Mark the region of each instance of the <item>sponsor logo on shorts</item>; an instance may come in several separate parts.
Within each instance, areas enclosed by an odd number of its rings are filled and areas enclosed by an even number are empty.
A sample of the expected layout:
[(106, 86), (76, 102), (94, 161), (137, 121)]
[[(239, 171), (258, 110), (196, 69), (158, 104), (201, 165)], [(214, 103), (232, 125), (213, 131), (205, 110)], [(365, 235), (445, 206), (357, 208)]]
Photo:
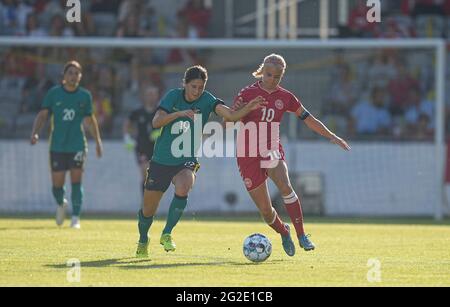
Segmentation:
[(245, 177), (244, 182), (247, 188), (251, 188), (253, 184), (251, 179), (250, 178), (246, 178)]
[(279, 110), (283, 110), (284, 106), (284, 104), (282, 100), (276, 100), (275, 103), (275, 107)]

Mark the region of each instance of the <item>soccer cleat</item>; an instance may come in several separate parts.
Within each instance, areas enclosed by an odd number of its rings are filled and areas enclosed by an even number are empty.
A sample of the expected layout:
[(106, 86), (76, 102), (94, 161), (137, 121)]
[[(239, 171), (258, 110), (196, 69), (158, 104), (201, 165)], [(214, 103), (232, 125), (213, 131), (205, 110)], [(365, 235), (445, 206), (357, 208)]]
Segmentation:
[(149, 242), (145, 243), (138, 242), (138, 246), (136, 252), (136, 257), (139, 258), (148, 258), (148, 250)]
[(281, 236), (282, 240), (282, 244), (283, 248), (287, 255), (292, 257), (293, 256), (295, 255), (295, 245), (293, 241), (292, 240), (290, 233), (290, 226), (287, 224), (285, 224), (285, 226), (288, 230), (288, 234), (284, 236), (282, 234)]
[(68, 202), (65, 198), (62, 205), (58, 205), (57, 207), (56, 216), (56, 223), (58, 226), (62, 226), (62, 223), (63, 225), (65, 219), (66, 209), (68, 205)]
[(176, 247), (176, 245), (173, 240), (171, 236), (171, 234), (162, 234), (161, 238), (160, 239), (160, 244), (163, 245), (165, 251), (167, 252), (171, 251), (175, 251)]
[(303, 235), (299, 237), (299, 241), (300, 247), (304, 249), (306, 251), (310, 251), (315, 249), (315, 245), (309, 240), (310, 235), (309, 234), (307, 235)]
[(76, 229), (80, 229), (81, 227), (80, 222), (80, 218), (76, 216), (73, 216), (72, 219), (71, 224), (71, 228)]

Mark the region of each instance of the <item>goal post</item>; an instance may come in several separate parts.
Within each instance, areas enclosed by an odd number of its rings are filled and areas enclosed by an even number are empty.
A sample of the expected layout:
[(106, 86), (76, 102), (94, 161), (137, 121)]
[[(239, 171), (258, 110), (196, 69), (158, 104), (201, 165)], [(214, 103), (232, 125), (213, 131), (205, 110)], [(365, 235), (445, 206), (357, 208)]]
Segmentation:
[[(366, 51), (392, 48), (404, 50), (425, 50), (433, 55), (435, 104), (434, 109), (435, 122), (434, 137), (434, 156), (420, 157), (424, 159), (434, 159), (434, 176), (429, 176), (435, 181), (433, 184), (438, 195), (434, 204), (433, 215), (436, 220), (442, 219), (444, 214), (445, 196), (444, 174), (445, 164), (445, 83), (447, 48), (446, 41), (441, 39), (402, 39), (390, 40), (382, 39), (378, 40), (352, 39), (339, 40), (335, 39), (323, 40), (265, 40), (261, 39), (255, 40), (245, 39), (241, 40), (225, 39), (203, 39), (199, 40), (183, 39), (98, 38), (34, 38), (12, 37), (0, 37), (0, 50), (19, 47), (32, 48), (38, 47), (73, 48), (87, 48), (92, 49), (97, 48), (138, 49), (166, 49), (175, 48), (184, 49), (224, 51), (230, 50), (239, 51), (244, 54), (258, 51), (258, 57), (254, 62), (260, 62), (259, 51), (284, 50), (300, 53), (304, 51), (345, 49), (346, 50), (362, 50)], [(289, 118), (288, 133), (290, 140), (298, 140), (298, 127), (294, 117)], [(227, 73), (227, 63), (219, 63), (215, 62), (208, 65), (215, 66), (220, 66), (223, 71)], [(287, 67), (296, 65), (290, 60)], [(314, 56), (309, 55), (313, 63)], [(0, 182), (8, 179), (0, 178)], [(412, 189), (420, 189), (420, 187), (412, 187)], [(292, 81), (291, 85), (296, 82)]]

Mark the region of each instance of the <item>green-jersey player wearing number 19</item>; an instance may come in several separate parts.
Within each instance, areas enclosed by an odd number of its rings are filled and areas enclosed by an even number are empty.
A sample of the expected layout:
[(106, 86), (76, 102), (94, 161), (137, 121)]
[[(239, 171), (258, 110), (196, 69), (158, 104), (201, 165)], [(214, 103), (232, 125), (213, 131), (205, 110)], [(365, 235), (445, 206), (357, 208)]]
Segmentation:
[(38, 114), (34, 123), (30, 141), (33, 146), (39, 141), (39, 133), (50, 115), (51, 117), (50, 158), (51, 175), (53, 187), (52, 192), (57, 204), (56, 222), (59, 227), (64, 223), (65, 212), (68, 202), (65, 197), (65, 172), (70, 171), (72, 188), (71, 192), (72, 212), (72, 219), (71, 228), (80, 229), (80, 216), (83, 197), (82, 178), (87, 149), (87, 143), (83, 128), (83, 120), (88, 127), (96, 142), (96, 152), (98, 157), (102, 157), (102, 144), (98, 126), (92, 107), (92, 97), (89, 91), (79, 86), (82, 76), (82, 67), (77, 61), (69, 61), (64, 67), (62, 84), (54, 87), (49, 90), (42, 105), (42, 109)]
[[(207, 70), (200, 66), (193, 66), (186, 70), (183, 81), (183, 88), (175, 89), (168, 92), (162, 100), (153, 119), (152, 124), (155, 129), (162, 128), (162, 132), (155, 145), (153, 156), (150, 162), (145, 183), (144, 204), (138, 215), (138, 226), (140, 237), (136, 254), (137, 257), (147, 257), (149, 240), (148, 233), (161, 199), (172, 182), (175, 187), (175, 193), (170, 205), (166, 224), (160, 239), (160, 243), (166, 251), (174, 251), (176, 247), (171, 235), (173, 229), (180, 219), (187, 204), (188, 195), (194, 184), (199, 165), (198, 161), (195, 156), (197, 144), (201, 142), (203, 128), (212, 112), (213, 112), (227, 120), (235, 121), (240, 119), (252, 111), (266, 105), (263, 97), (256, 97), (240, 110), (234, 111), (224, 105), (223, 101), (217, 98), (205, 89), (207, 78)], [(191, 141), (184, 144), (178, 144), (178, 140), (186, 133)], [(188, 147), (181, 150), (179, 145)]]

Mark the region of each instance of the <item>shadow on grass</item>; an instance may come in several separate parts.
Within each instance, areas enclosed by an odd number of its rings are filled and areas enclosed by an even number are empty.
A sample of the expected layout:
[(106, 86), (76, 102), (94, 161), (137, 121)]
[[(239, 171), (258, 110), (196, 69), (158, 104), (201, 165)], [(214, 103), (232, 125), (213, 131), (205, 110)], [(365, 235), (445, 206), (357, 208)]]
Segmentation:
[[(160, 259), (157, 263), (152, 264), (153, 259), (121, 258), (116, 258), (112, 259), (107, 259), (94, 261), (80, 262), (80, 268), (92, 268), (115, 267), (126, 270), (140, 270), (163, 269), (185, 267), (200, 267), (224, 265), (231, 266), (249, 266), (262, 265), (262, 263), (242, 262), (223, 260), (210, 260), (190, 262), (180, 263), (161, 263)], [(48, 268), (67, 270), (70, 267), (65, 264), (53, 264), (44, 266)], [(264, 262), (265, 265), (278, 263), (286, 261), (279, 259)], [(150, 264), (144, 265), (146, 263)]]
[[(129, 265), (120, 266), (120, 268), (128, 270), (141, 270), (164, 269), (186, 267), (196, 267), (219, 266), (242, 266), (246, 267), (251, 266), (263, 265), (263, 263), (241, 262), (223, 260), (209, 261), (205, 260), (205, 262), (197, 261), (199, 262), (175, 263), (170, 263), (166, 264), (162, 263), (147, 265), (141, 265), (137, 266), (129, 264)], [(285, 262), (282, 260), (273, 260), (264, 262), (265, 265), (274, 264), (280, 262)]]
[(39, 227), (10, 227), (0, 228), (0, 231), (20, 230), (31, 230), (29, 231), (38, 230), (52, 230), (59, 229), (55, 226), (56, 227), (45, 226), (41, 226)]
[[(124, 260), (125, 261), (131, 261), (134, 263), (142, 263), (151, 261), (151, 259), (147, 259), (125, 258), (115, 258), (113, 259), (106, 259), (102, 260), (92, 261), (81, 262), (80, 265), (82, 268), (85, 267), (97, 268), (113, 266), (118, 265), (125, 264)], [(66, 264), (52, 264), (50, 265), (45, 265), (45, 267), (59, 269), (67, 269), (69, 266)]]

